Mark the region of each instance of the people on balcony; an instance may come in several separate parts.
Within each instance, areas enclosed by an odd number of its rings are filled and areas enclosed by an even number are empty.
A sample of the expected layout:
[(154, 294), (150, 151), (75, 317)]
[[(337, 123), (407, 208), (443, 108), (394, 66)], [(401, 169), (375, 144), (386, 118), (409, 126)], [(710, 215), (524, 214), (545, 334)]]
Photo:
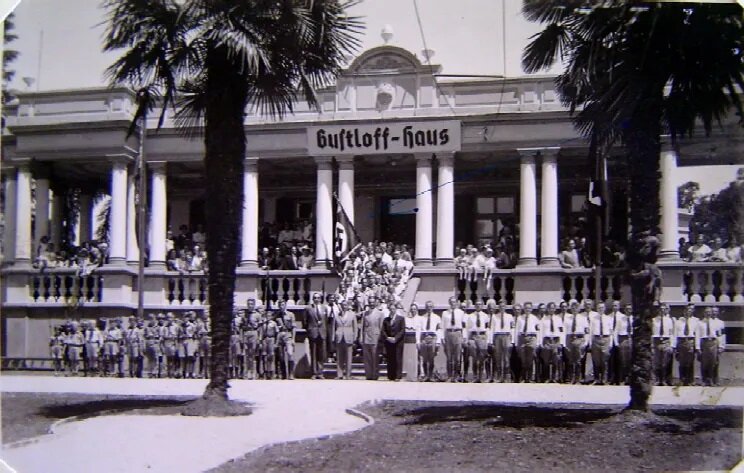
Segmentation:
[(703, 262), (707, 261), (712, 251), (710, 247), (706, 245), (704, 236), (700, 233), (696, 238), (695, 244), (689, 249), (689, 257), (688, 261), (693, 262)]

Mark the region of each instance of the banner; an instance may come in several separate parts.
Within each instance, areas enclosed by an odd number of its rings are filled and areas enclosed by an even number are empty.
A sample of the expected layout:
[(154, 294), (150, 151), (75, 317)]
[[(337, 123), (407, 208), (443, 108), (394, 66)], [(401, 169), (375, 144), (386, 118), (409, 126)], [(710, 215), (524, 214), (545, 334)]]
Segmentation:
[(351, 124), (341, 125), (311, 126), (307, 128), (308, 154), (312, 156), (363, 155), (400, 153), (405, 154), (427, 152), (452, 152), (461, 150), (461, 122), (456, 120), (443, 121), (403, 122), (355, 125)]
[(342, 267), (350, 252), (356, 249), (362, 243), (354, 227), (335, 193), (333, 195), (337, 207), (334, 229), (334, 243), (333, 262), (337, 273), (341, 274)]

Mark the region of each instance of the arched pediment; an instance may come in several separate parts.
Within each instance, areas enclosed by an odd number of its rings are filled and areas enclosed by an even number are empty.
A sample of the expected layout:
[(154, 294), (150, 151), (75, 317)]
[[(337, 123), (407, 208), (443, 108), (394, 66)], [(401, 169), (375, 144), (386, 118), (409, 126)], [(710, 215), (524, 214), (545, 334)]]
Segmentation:
[(367, 74), (394, 74), (417, 73), (429, 73), (438, 71), (441, 66), (430, 66), (422, 64), (420, 60), (412, 53), (402, 48), (394, 46), (384, 45), (366, 51), (356, 58), (345, 72), (346, 75)]

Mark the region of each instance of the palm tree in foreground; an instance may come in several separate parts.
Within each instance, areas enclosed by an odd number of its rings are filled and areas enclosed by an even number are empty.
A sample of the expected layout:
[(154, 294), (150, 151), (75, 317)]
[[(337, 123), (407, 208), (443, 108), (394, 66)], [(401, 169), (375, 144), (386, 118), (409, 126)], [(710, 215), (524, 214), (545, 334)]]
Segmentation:
[(311, 105), (317, 105), (314, 89), (334, 79), (345, 57), (359, 46), (357, 35), (362, 26), (359, 19), (347, 16), (346, 11), (356, 1), (328, 0), (107, 0), (103, 3), (108, 15), (104, 47), (106, 51), (125, 49), (124, 53), (107, 71), (113, 84), (124, 84), (138, 91), (139, 105), (134, 121), (156, 107), (162, 108), (158, 127), (163, 126), (166, 107), (176, 109), (176, 124), (186, 132), (203, 131), (205, 150), (206, 201), (207, 249), (210, 269), (208, 279), (212, 341), (211, 378), (203, 397), (208, 401), (227, 401), (228, 378), (227, 365), (231, 322), (234, 302), (235, 274), (238, 259), (243, 198), (243, 170), (246, 147), (244, 120), (246, 107), (252, 107), (269, 116), (280, 116), (292, 111), (293, 103), (303, 96)]
[(564, 71), (555, 80), (562, 100), (570, 109), (579, 131), (592, 138), (593, 150), (606, 150), (619, 141), (623, 143), (630, 176), (630, 217), (632, 232), (627, 257), (634, 310), (632, 364), (629, 410), (647, 411), (651, 388), (651, 327), (659, 273), (655, 267), (660, 204), (658, 177), (662, 134), (669, 134), (673, 146), (693, 132), (697, 121), (701, 123), (706, 133), (732, 109), (743, 112), (739, 94), (744, 88), (744, 25), (741, 7), (735, 5), (672, 3), (644, 3), (615, 0), (596, 2), (580, 0), (524, 0), (523, 11), (528, 20), (545, 24), (544, 29), (533, 37), (523, 52), (523, 66), (528, 73), (548, 68), (559, 60), (564, 62)]

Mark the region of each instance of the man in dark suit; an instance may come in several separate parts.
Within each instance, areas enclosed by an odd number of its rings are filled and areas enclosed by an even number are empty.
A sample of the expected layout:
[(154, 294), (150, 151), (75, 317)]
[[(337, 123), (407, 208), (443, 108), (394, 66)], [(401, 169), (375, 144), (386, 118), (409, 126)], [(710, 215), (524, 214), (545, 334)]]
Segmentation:
[(401, 302), (392, 302), (388, 305), (395, 307), (391, 309), (390, 314), (385, 318), (382, 325), (381, 336), (384, 342), (387, 366), (387, 375), (389, 380), (400, 380), (402, 376), (402, 371), (403, 353), (405, 329), (405, 318)]
[(305, 314), (305, 326), (309, 344), (311, 363), (312, 379), (323, 379), (323, 364), (326, 360), (325, 345), (325, 341), (327, 326), (327, 317), (326, 308), (322, 303), (322, 296), (317, 293), (313, 295), (312, 303), (307, 308)]

